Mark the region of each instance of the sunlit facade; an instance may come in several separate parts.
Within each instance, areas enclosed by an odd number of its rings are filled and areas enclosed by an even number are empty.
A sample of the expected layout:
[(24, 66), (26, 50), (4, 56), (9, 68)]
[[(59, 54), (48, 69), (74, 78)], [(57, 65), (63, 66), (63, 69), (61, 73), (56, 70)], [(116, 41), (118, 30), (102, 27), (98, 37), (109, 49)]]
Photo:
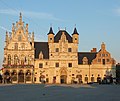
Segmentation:
[(28, 24), (24, 25), (24, 23), (22, 20), (22, 16), (20, 13), (19, 21), (14, 24), (13, 24), (11, 33), (6, 32), (5, 47), (4, 49), (3, 74), (4, 83), (8, 82), (8, 78), (12, 83), (48, 83), (53, 84), (51, 83), (59, 84), (64, 83), (68, 84), (75, 83), (80, 83), (97, 82), (98, 79), (102, 79), (107, 75), (111, 75), (115, 78), (115, 60), (112, 58), (110, 53), (106, 50), (106, 46), (103, 42), (99, 51), (98, 52), (96, 48), (94, 48), (89, 52), (78, 52), (78, 45), (80, 41), (79, 38), (79, 33), (78, 33), (76, 28), (75, 27), (71, 36), (66, 30), (59, 30), (57, 34), (54, 34), (52, 27), (51, 26), (48, 35), (47, 33), (48, 38), (48, 42), (38, 42), (34, 41), (34, 33), (29, 33), (28, 28)]

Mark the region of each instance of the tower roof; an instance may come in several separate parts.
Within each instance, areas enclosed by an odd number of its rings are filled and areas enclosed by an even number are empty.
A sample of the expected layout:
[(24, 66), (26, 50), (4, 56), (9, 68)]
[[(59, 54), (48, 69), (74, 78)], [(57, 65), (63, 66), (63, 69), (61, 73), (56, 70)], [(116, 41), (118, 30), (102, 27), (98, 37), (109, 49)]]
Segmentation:
[(59, 41), (61, 38), (63, 31), (65, 35), (67, 40), (68, 40), (69, 43), (72, 43), (72, 38), (68, 33), (66, 30), (59, 30), (59, 32), (55, 35), (54, 40), (54, 42), (57, 42), (55, 43), (59, 42)]
[(52, 27), (50, 27), (49, 33), (46, 35), (53, 34), (54, 35)]
[(75, 27), (72, 35), (76, 34), (79, 35), (77, 31), (76, 27)]

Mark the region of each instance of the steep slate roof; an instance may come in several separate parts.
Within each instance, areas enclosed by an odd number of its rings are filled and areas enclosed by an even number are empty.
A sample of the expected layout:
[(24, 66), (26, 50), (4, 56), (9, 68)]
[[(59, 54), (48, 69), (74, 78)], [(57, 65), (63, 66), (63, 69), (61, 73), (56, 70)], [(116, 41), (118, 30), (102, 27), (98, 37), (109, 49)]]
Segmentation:
[(87, 57), (88, 61), (88, 64), (91, 64), (93, 59), (97, 58), (96, 57), (97, 52), (92, 52), (94, 53), (90, 52), (78, 52), (78, 64), (83, 64), (82, 58), (83, 59), (85, 57)]
[(54, 42), (58, 43), (61, 38), (62, 32), (65, 32), (66, 39), (67, 39), (69, 43), (72, 43), (72, 37), (66, 32), (68, 31), (63, 30), (59, 30), (59, 32), (55, 35), (54, 40)]
[(35, 54), (35, 58), (39, 59), (37, 58), (39, 58), (39, 54), (42, 50), (43, 55), (43, 59), (49, 59), (49, 49), (48, 42), (34, 42)]

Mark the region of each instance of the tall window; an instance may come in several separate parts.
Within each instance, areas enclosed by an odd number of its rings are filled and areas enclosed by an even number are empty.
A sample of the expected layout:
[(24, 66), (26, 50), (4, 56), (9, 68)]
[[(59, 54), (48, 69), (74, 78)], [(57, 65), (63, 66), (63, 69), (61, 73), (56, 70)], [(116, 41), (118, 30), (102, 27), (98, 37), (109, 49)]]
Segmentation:
[(88, 82), (88, 77), (86, 75), (85, 80), (85, 82)]
[(21, 46), (22, 49), (25, 49), (25, 43), (22, 43)]
[(18, 37), (18, 41), (21, 41), (22, 40), (22, 36), (20, 34)]
[(58, 67), (59, 67), (59, 63), (56, 63), (55, 66)]
[(104, 66), (105, 64), (105, 59), (102, 60), (103, 64)]
[(15, 43), (15, 50), (19, 49), (18, 48), (18, 43)]
[(24, 55), (21, 55), (21, 65), (24, 65), (25, 60)]
[(56, 48), (56, 52), (59, 52), (59, 48)]
[(11, 64), (11, 55), (9, 53), (8, 58), (8, 64)]
[(101, 62), (101, 59), (98, 59), (98, 62)]
[(31, 63), (32, 58), (31, 55), (28, 55), (28, 64), (32, 64)]
[(72, 52), (72, 48), (68, 48), (68, 52)]
[(72, 63), (68, 63), (68, 67), (72, 67)]
[(94, 82), (94, 77), (92, 75), (91, 80), (91, 82)]
[(16, 55), (14, 55), (14, 64), (17, 65), (18, 61), (18, 56)]
[(43, 63), (39, 63), (39, 68), (43, 68)]

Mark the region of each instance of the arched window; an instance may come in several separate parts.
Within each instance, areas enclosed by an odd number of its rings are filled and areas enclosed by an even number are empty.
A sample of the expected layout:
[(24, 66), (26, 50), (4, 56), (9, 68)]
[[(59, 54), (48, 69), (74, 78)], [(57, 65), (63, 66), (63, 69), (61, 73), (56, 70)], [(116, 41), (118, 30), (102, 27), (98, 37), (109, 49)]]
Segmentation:
[(21, 65), (24, 65), (25, 60), (24, 55), (21, 55)]
[(22, 36), (20, 34), (18, 37), (18, 41), (21, 41), (22, 40)]
[(28, 55), (28, 65), (30, 65), (32, 60), (32, 59), (31, 55)]
[(15, 43), (14, 49), (17, 50), (18, 48), (18, 43)]
[(8, 64), (11, 64), (11, 55), (9, 53), (8, 58)]
[(25, 48), (25, 43), (21, 43), (21, 49), (24, 50)]
[(84, 57), (83, 60), (82, 60), (84, 65), (87, 65), (88, 64), (88, 60), (87, 57)]
[(18, 56), (16, 55), (14, 55), (14, 64), (17, 65), (18, 63)]

